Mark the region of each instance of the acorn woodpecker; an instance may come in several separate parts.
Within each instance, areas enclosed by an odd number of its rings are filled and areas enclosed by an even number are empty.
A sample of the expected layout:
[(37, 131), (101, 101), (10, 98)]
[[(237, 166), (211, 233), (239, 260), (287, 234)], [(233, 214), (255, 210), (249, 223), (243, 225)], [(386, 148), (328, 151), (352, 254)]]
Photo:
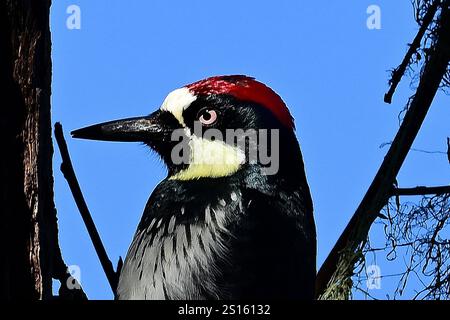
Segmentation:
[(147, 116), (113, 121), (95, 125), (72, 132), (73, 137), (94, 140), (140, 142), (149, 146), (159, 154), (168, 168), (168, 175), (154, 190), (148, 201), (126, 257), (120, 276), (117, 291), (117, 299), (313, 299), (316, 270), (316, 237), (311, 196), (305, 174), (302, 156), (296, 137), (293, 119), (283, 100), (267, 86), (247, 76), (234, 75), (207, 78), (173, 91), (167, 96), (159, 110)]

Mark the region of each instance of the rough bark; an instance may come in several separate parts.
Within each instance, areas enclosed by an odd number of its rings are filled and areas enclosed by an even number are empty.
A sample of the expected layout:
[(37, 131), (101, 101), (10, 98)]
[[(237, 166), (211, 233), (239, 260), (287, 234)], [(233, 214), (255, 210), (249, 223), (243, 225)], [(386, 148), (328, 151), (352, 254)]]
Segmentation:
[(63, 272), (58, 244), (56, 214), (53, 199), (51, 120), (50, 114), (51, 76), (51, 41), (49, 23), (50, 0), (1, 0), (0, 5), (0, 63), (1, 97), (0, 120), (3, 152), (1, 156), (0, 175), (1, 219), (0, 232), (1, 259), (0, 268), (0, 298), (9, 300), (22, 299), (49, 299), (52, 295), (52, 275)]

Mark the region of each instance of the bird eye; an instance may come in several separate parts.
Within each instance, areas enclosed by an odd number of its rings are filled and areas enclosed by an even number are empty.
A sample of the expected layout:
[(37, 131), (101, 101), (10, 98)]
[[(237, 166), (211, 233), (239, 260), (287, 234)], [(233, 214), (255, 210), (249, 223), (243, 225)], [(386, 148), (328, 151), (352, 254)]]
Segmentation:
[(215, 123), (217, 119), (217, 112), (214, 110), (208, 109), (204, 109), (200, 111), (199, 114), (198, 118), (201, 123), (205, 125), (211, 125)]

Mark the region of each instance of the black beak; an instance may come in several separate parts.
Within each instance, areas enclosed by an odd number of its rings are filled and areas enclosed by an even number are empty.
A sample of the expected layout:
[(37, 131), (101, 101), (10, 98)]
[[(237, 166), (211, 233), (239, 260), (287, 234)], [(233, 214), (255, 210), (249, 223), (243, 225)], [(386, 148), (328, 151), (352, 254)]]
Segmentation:
[(107, 122), (94, 125), (70, 132), (73, 138), (108, 141), (133, 142), (143, 142), (162, 139), (174, 130), (173, 123), (166, 123), (162, 111), (158, 111), (148, 116), (130, 118)]

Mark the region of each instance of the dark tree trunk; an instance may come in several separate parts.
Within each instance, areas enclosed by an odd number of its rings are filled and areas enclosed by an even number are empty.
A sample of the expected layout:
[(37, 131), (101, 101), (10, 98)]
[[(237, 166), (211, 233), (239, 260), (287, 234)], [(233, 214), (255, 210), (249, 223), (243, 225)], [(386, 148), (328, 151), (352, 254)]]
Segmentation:
[(51, 39), (49, 25), (50, 0), (0, 0), (0, 60), (1, 100), (0, 115), (2, 146), (0, 172), (0, 202), (0, 244), (1, 248), (0, 279), (0, 299), (49, 299), (52, 295), (52, 276), (63, 271), (55, 269), (61, 261), (57, 237), (56, 211), (53, 203), (52, 149), (50, 107), (51, 85)]

